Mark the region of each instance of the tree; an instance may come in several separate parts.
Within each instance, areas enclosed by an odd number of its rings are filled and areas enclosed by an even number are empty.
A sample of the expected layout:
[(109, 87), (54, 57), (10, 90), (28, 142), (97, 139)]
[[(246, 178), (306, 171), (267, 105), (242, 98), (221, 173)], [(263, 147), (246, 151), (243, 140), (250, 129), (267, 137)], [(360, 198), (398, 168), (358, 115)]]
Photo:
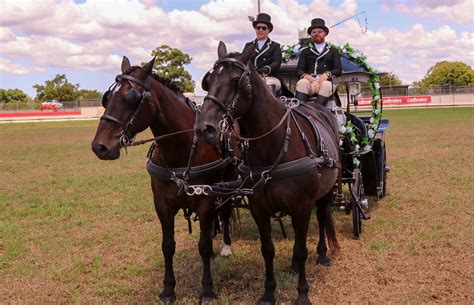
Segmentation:
[(94, 100), (101, 99), (103, 93), (100, 92), (96, 90), (81, 89), (79, 92), (79, 99), (82, 100)]
[(397, 75), (393, 72), (388, 72), (390, 73), (384, 74), (380, 77), (380, 86), (384, 87), (387, 86), (397, 86), (402, 84), (402, 82)]
[(68, 81), (65, 74), (58, 74), (51, 80), (47, 80), (44, 85), (40, 85), (36, 84), (32, 87), (36, 89), (37, 94), (36, 99), (39, 101), (43, 101), (47, 100), (54, 99), (61, 101), (72, 101), (76, 100), (79, 96), (79, 84), (73, 84)]
[(0, 103), (2, 104), (23, 102), (27, 102), (28, 98), (27, 94), (25, 94), (22, 90), (18, 89), (0, 89)]
[(434, 86), (444, 86), (448, 85), (453, 86), (474, 86), (474, 70), (468, 65), (462, 62), (454, 62), (442, 61), (437, 63), (430, 68), (424, 78), (420, 81), (414, 83), (415, 86), (423, 88), (430, 88)]
[(188, 54), (184, 53), (178, 49), (166, 45), (162, 45), (151, 52), (151, 55), (156, 57), (154, 67), (158, 76), (169, 79), (175, 82), (182, 91), (187, 92), (194, 92), (194, 82), (189, 72), (185, 70), (184, 65), (190, 64), (192, 59)]

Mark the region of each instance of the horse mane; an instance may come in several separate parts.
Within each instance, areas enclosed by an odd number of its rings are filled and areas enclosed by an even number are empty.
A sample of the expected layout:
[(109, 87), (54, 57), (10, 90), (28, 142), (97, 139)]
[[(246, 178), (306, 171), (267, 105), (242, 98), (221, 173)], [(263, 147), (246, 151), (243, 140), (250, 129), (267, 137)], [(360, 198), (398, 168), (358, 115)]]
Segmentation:
[[(178, 93), (182, 94), (183, 92), (176, 82), (170, 79), (162, 77), (152, 72), (151, 76), (156, 80), (162, 84), (176, 93)], [(127, 69), (124, 73), (125, 74), (129, 74), (136, 70), (143, 67), (139, 66), (131, 66), (131, 67)]]

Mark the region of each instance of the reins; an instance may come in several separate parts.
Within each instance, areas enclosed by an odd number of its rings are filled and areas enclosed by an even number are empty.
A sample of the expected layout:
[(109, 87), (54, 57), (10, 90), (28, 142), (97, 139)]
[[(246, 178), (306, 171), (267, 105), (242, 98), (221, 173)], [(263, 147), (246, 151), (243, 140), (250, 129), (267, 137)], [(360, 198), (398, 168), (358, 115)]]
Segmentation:
[(129, 143), (124, 144), (123, 146), (126, 147), (136, 146), (140, 145), (145, 144), (152, 141), (159, 141), (171, 136), (173, 136), (175, 135), (190, 132), (195, 130), (193, 129), (189, 129), (181, 131), (180, 131), (167, 134), (163, 135), (148, 139), (136, 141), (133, 141)]
[(258, 140), (263, 138), (270, 134), (280, 127), (281, 127), (291, 112), (292, 108), (287, 108), (286, 112), (285, 113), (282, 117), (278, 124), (270, 130), (264, 134), (256, 137), (242, 137), (236, 132), (234, 128), (232, 128), (232, 131), (237, 138), (237, 139), (242, 140), (247, 142), (252, 141)]

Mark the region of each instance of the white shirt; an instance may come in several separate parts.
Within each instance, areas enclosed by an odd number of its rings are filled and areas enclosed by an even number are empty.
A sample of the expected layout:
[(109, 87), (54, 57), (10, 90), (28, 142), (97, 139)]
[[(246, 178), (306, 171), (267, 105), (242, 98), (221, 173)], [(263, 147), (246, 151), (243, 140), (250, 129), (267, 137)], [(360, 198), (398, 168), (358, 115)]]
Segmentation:
[(324, 42), (320, 44), (314, 44), (315, 47), (318, 52), (321, 53), (326, 45), (326, 43)]
[(258, 46), (258, 48), (260, 51), (267, 40), (268, 38), (264, 40), (257, 40)]

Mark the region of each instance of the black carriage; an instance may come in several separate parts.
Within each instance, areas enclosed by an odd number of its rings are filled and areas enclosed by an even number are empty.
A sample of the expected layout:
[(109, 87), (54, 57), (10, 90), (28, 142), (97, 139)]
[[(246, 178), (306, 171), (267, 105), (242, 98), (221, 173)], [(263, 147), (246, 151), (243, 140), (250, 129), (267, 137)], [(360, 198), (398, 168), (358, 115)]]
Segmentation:
[[(385, 131), (389, 123), (388, 119), (381, 119), (376, 133), (369, 146), (362, 150), (357, 150), (346, 134), (342, 136), (341, 157), (343, 169), (342, 176), (338, 184), (338, 190), (336, 198), (336, 204), (344, 208), (347, 213), (352, 215), (354, 237), (359, 238), (362, 228), (362, 221), (370, 218), (368, 212), (368, 200), (365, 196), (372, 196), (378, 198), (382, 198), (386, 195), (387, 175), (389, 169), (386, 156)], [(332, 99), (333, 113), (339, 119), (343, 118), (352, 122), (359, 142), (367, 135), (367, 127), (371, 118), (370, 114), (366, 116), (359, 116), (351, 111), (358, 107), (358, 98), (361, 92), (361, 84), (368, 83), (370, 79), (370, 72), (356, 62), (350, 59), (348, 55), (341, 54), (343, 72), (341, 76), (334, 78), (333, 82), (339, 86)], [(281, 65), (280, 75), (289, 89), (293, 91), (298, 80), (296, 73), (297, 60), (295, 59)], [(356, 167), (353, 162), (355, 156), (361, 163)], [(383, 106), (382, 97), (380, 96), (381, 111)], [(343, 184), (345, 187), (343, 192)]]

